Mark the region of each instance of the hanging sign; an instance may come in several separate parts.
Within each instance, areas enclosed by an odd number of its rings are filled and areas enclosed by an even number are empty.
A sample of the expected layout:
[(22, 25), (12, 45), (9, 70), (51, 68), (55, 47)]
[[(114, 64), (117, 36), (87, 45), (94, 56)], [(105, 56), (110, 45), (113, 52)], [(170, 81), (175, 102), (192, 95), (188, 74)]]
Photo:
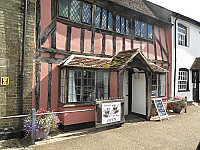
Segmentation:
[(0, 85), (5, 86), (9, 85), (9, 77), (1, 77)]
[(103, 103), (102, 106), (102, 124), (114, 123), (115, 122), (121, 121), (121, 102), (113, 102), (109, 103)]
[(154, 99), (154, 103), (156, 107), (158, 114), (160, 118), (161, 121), (162, 119), (163, 118), (168, 118), (169, 119), (168, 115), (163, 104), (162, 99)]

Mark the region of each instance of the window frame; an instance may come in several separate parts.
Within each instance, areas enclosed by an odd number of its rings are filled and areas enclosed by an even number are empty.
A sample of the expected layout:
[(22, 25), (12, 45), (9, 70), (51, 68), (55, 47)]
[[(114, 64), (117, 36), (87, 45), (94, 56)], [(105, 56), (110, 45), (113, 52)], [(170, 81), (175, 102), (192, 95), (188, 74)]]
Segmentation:
[[(100, 72), (108, 72), (108, 84), (107, 82), (108, 88), (107, 86), (108, 90), (108, 93), (106, 93), (108, 96), (109, 99), (110, 95), (110, 70), (102, 69), (97, 69), (99, 70), (94, 69), (90, 69), (76, 68), (71, 67), (69, 68), (60, 68), (60, 72), (62, 72), (62, 70), (65, 70), (66, 71), (65, 76), (66, 74), (66, 80), (65, 78), (66, 83), (66, 85), (65, 83), (67, 89), (64, 94), (66, 95), (62, 97), (66, 98), (64, 100), (62, 99), (61, 101), (61, 95), (63, 95), (61, 90), (61, 85), (63, 84), (61, 80), (62, 77), (60, 73), (60, 77), (59, 92), (60, 93), (59, 96), (59, 103), (64, 104), (79, 104), (90, 103), (94, 103), (95, 98), (96, 100), (98, 96), (97, 93), (98, 95), (97, 88), (97, 74)], [(88, 101), (85, 101), (83, 98), (83, 93), (82, 93), (80, 97), (80, 101), (74, 102), (70, 102), (68, 101), (69, 91), (69, 72), (70, 70), (77, 71), (81, 71), (82, 73), (81, 89), (82, 91), (83, 92), (84, 84), (83, 86), (84, 82), (83, 84), (84, 81), (83, 74), (84, 71), (90, 71), (95, 72), (95, 88), (94, 92), (95, 90), (94, 100)]]
[[(119, 14), (115, 14), (114, 16), (115, 20), (114, 21), (115, 27), (114, 31), (118, 34), (121, 34), (126, 36), (130, 36), (130, 31), (131, 27), (130, 24), (131, 22), (129, 17)], [(117, 30), (116, 21), (116, 17), (119, 16), (119, 33)], [(124, 21), (124, 33), (122, 33), (122, 17)], [(127, 19), (128, 21), (128, 34), (127, 31)]]
[[(156, 91), (157, 95), (153, 96), (152, 95), (152, 93), (151, 94), (151, 97), (160, 97), (165, 97), (167, 93), (166, 92), (166, 84), (167, 86), (166, 81), (166, 74), (162, 73), (153, 73), (152, 76), (152, 81), (153, 83), (153, 75), (156, 75), (156, 83), (158, 84), (154, 85), (152, 83), (151, 87), (151, 92), (152, 92), (153, 92), (153, 86), (156, 86)], [(164, 93), (166, 94), (162, 95), (160, 94), (161, 92), (161, 75), (164, 75), (165, 77), (165, 83), (164, 81), (165, 85), (165, 88)]]
[[(189, 70), (186, 68), (180, 68), (178, 72), (178, 80), (177, 78), (178, 84), (177, 83), (178, 86), (178, 92), (190, 91), (189, 88)], [(186, 72), (187, 74), (187, 80), (180, 80), (179, 77), (179, 73), (182, 72)], [(186, 85), (185, 83), (186, 87), (185, 89), (179, 89), (179, 82), (181, 82), (182, 81), (186, 81)]]
[[(177, 26), (177, 32), (178, 36), (177, 34), (177, 39), (178, 45), (188, 47), (188, 27), (185, 25), (181, 23), (178, 23)], [(184, 30), (185, 30), (185, 34), (179, 31), (179, 29)], [(179, 39), (179, 35), (182, 37), (184, 37), (184, 39), (183, 41), (181, 37), (181, 42)]]

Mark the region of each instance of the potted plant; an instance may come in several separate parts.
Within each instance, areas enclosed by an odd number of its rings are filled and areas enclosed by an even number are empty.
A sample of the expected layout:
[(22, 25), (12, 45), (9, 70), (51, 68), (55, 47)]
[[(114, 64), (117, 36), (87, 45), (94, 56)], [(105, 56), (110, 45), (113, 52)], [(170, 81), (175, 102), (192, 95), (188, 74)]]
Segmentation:
[[(51, 114), (49, 115), (37, 115), (35, 119), (35, 138), (39, 140), (41, 140), (45, 138), (46, 138), (50, 131), (51, 130), (56, 130), (58, 127), (58, 123), (59, 125), (60, 121), (57, 115), (55, 114)], [(29, 135), (33, 134), (32, 133), (32, 118), (30, 117), (28, 117), (24, 119), (24, 123), (23, 128), (24, 126), (24, 131)], [(36, 114), (47, 113), (51, 111), (47, 111), (43, 108), (39, 109), (41, 110), (37, 110)]]
[(183, 107), (184, 109), (186, 106), (186, 99), (185, 98), (176, 96), (177, 97), (172, 98), (174, 99), (169, 100), (168, 109), (169, 110), (173, 110), (174, 113), (180, 113)]

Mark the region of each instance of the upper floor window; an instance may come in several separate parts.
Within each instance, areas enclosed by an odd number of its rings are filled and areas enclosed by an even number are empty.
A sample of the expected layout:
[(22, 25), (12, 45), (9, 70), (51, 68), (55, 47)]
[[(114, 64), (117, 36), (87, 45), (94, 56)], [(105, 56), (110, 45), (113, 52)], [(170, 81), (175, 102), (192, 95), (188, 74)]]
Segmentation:
[(76, 22), (81, 22), (89, 24), (91, 23), (91, 5), (87, 3), (81, 1), (75, 0), (59, 0), (59, 16), (67, 18)]
[(161, 97), (166, 96), (166, 78), (165, 74), (152, 74), (152, 97)]
[(137, 21), (136, 19), (135, 24), (135, 35), (137, 36), (141, 36), (139, 37), (151, 39), (153, 38), (152, 34), (153, 30), (152, 25), (147, 24), (143, 22)]
[(117, 15), (116, 16), (116, 32), (124, 34), (127, 34), (128, 36), (129, 32), (129, 20), (124, 18), (124, 17)]
[(181, 91), (189, 90), (189, 85), (188, 87), (189, 81), (188, 83), (189, 79), (189, 73), (188, 69), (182, 68), (179, 69), (178, 78), (178, 90)]
[(178, 44), (183, 46), (187, 46), (187, 27), (179, 23), (178, 24)]

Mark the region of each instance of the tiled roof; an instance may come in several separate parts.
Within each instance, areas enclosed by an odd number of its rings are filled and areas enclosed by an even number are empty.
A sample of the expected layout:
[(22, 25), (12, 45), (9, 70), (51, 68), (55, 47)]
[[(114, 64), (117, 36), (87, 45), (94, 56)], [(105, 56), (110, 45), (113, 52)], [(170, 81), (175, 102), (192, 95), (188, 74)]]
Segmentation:
[(196, 57), (196, 58), (193, 63), (191, 67), (191, 70), (200, 70), (200, 57)]
[(58, 65), (68, 66), (69, 67), (73, 67), (90, 68), (109, 68), (110, 64), (111, 64), (112, 58), (104, 58), (88, 56), (78, 55), (72, 55), (70, 56)]
[(61, 66), (85, 68), (92, 68), (96, 69), (100, 68), (105, 69), (115, 69), (120, 70), (127, 66), (130, 61), (132, 61), (132, 59), (138, 55), (140, 55), (140, 59), (144, 59), (143, 60), (149, 67), (152, 72), (168, 72), (167, 70), (153, 63), (148, 62), (144, 55), (143, 55), (139, 49), (135, 49), (131, 50), (128, 50), (119, 52), (117, 55), (112, 58), (105, 58), (88, 56), (78, 55), (72, 55), (59, 64)]
[(143, 1), (144, 0), (109, 0), (115, 2), (124, 6), (132, 9), (142, 13), (145, 14), (150, 15), (148, 16), (156, 17), (153, 13)]

